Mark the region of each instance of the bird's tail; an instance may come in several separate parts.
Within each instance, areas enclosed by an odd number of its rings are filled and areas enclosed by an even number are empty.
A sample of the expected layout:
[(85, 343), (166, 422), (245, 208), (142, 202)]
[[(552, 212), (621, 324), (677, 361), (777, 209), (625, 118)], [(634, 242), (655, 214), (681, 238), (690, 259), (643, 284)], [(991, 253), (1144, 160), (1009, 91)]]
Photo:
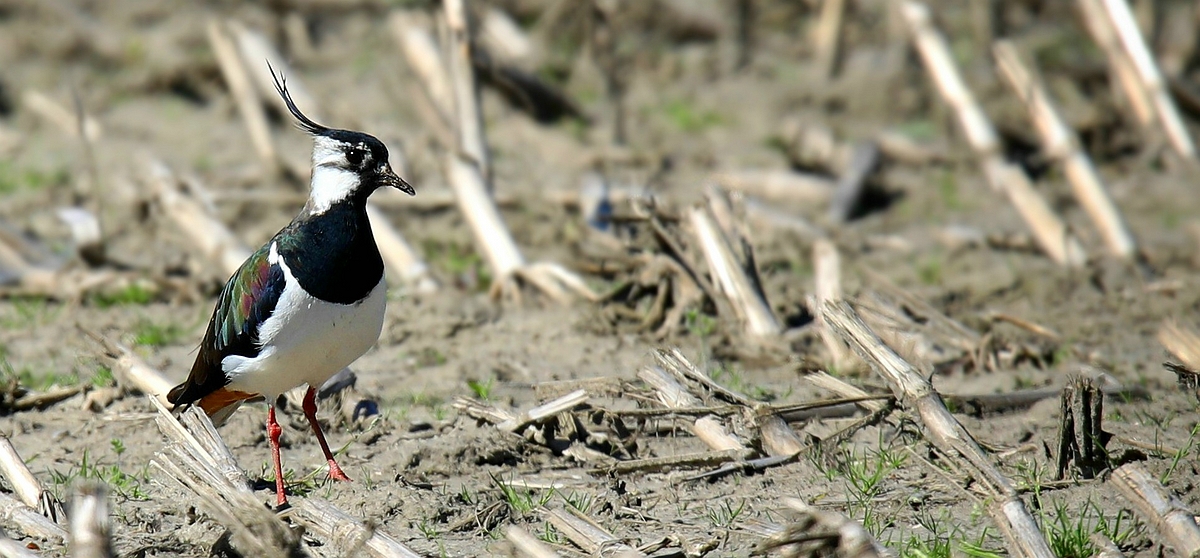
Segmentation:
[(221, 426), (240, 405), (244, 401), (258, 397), (256, 394), (221, 388), (201, 398), (197, 403), (200, 407), (216, 426)]

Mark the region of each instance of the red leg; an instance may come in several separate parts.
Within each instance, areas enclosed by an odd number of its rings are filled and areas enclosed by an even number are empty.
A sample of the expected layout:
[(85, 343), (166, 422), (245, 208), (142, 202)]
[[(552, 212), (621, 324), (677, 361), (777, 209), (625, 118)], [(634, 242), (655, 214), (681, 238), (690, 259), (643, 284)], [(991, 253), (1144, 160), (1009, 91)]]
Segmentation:
[(303, 410), (313, 430), (317, 437), (322, 450), (329, 465), (329, 477), (335, 480), (348, 481), (351, 480), (342, 470), (335, 460), (317, 420), (316, 413), (316, 390), (310, 386), (307, 391), (303, 401)]
[(283, 506), (287, 504), (280, 454), (280, 445), (279, 441), (282, 430), (276, 419), (274, 405), (268, 404), (268, 416), (267, 429), (271, 448), (276, 479), (277, 501), (277, 506)]

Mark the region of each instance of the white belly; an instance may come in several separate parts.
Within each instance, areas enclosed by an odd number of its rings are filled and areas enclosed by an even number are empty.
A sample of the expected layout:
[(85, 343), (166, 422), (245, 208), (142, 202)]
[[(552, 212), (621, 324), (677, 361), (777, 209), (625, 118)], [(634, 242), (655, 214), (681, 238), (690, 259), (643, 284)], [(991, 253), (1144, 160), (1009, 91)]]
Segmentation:
[(263, 394), (270, 401), (284, 392), (304, 384), (316, 387), (363, 355), (378, 339), (382, 328), (386, 299), (386, 285), (382, 279), (364, 300), (347, 305), (331, 303), (314, 298), (303, 291), (285, 266), (286, 286), (271, 317), (259, 326), (259, 338), (262, 345), (259, 355), (253, 358), (230, 356), (222, 360), (222, 366), (230, 382), (228, 387), (235, 390)]

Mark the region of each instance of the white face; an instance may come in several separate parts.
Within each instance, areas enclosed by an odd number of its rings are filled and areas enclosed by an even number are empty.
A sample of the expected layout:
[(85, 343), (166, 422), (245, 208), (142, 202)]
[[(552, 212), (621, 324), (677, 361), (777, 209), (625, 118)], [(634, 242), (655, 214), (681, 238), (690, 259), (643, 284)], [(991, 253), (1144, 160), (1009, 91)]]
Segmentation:
[(351, 166), (345, 155), (347, 145), (332, 139), (318, 136), (315, 140), (312, 159), (313, 168), (310, 186), (310, 196), (312, 203), (311, 214), (319, 214), (325, 212), (334, 204), (349, 197), (360, 186), (360, 179), (357, 172), (349, 170)]

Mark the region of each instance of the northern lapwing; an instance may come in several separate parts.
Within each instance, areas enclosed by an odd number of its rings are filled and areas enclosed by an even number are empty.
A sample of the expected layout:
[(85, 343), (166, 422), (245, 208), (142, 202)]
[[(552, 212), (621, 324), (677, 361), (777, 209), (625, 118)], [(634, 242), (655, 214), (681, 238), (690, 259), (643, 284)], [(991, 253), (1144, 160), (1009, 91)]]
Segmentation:
[(276, 87), (299, 128), (314, 137), (309, 199), (300, 214), (240, 266), (223, 288), (187, 380), (170, 391), (167, 398), (174, 406), (197, 404), (219, 424), (243, 401), (264, 397), (268, 404), (267, 430), (273, 458), (278, 506), (287, 504), (279, 447), (280, 428), (273, 405), (280, 394), (302, 385), (308, 385), (302, 408), (325, 454), (331, 479), (350, 481), (332, 455), (316, 417), (316, 387), (363, 355), (379, 338), (384, 318), (386, 295), (383, 264), (369, 224), (366, 208), (367, 198), (377, 189), (388, 185), (414, 196), (415, 190), (390, 168), (387, 148), (376, 137), (360, 132), (328, 128), (311, 120), (297, 108), (282, 80), (270, 69)]

